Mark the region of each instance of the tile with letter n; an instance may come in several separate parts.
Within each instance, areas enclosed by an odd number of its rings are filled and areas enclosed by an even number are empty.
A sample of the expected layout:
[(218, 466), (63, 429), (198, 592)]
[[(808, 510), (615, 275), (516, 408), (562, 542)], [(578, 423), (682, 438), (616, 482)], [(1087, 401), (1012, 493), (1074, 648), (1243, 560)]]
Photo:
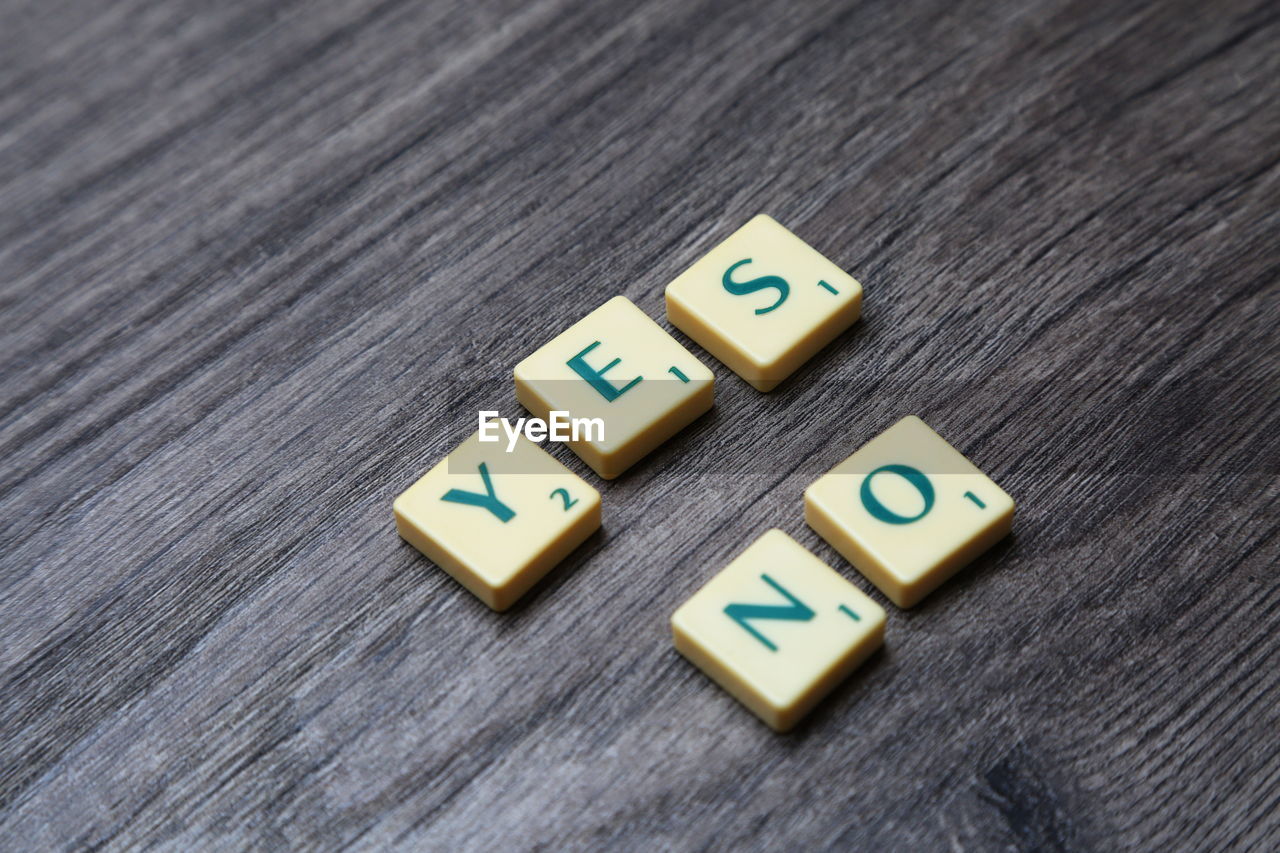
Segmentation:
[(517, 400), (536, 416), (548, 421), (551, 410), (566, 411), (571, 418), (599, 419), (604, 435), (584, 430), (577, 439), (566, 443), (605, 480), (616, 477), (707, 410), (713, 405), (714, 375), (666, 331), (622, 295), (607, 301), (519, 363), (513, 370)]
[(827, 694), (882, 644), (886, 616), (882, 608), (783, 531), (771, 528), (675, 611), (671, 620), (676, 649), (776, 731), (788, 731)]
[(805, 490), (805, 515), (807, 523), (900, 607), (910, 608), (1010, 531), (1016, 505), (1010, 496), (919, 418), (909, 415), (876, 437)]
[(395, 499), (393, 507), (397, 533), (494, 610), (505, 610), (550, 570), (601, 526), (601, 498), (597, 491), (536, 444), (521, 436), (509, 452), (506, 441), (481, 442), (477, 432)]
[(669, 284), (665, 291), (669, 321), (760, 391), (770, 391), (859, 318), (863, 290), (859, 282), (769, 216), (760, 213), (710, 251)]

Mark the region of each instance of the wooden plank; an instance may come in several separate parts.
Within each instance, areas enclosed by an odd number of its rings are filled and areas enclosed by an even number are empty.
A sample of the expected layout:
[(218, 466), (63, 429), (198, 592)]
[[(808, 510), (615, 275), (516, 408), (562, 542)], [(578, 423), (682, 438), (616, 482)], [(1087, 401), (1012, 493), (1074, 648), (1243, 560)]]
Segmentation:
[[(795, 849), (804, 847), (1262, 849), (1280, 847), (1278, 487), (1278, 18), (1274, 3), (906, 2), (647, 2), (223, 3), (9, 2), (0, 51), (0, 847), (17, 849), (101, 846)], [(606, 526), (511, 613), (492, 614), (393, 534), (390, 499), (471, 431), (480, 407), (516, 416), (509, 368), (573, 319), (620, 292), (664, 323), (661, 288), (703, 252), (756, 212), (770, 212), (864, 283), (864, 320), (774, 393), (762, 396), (717, 364), (717, 408), (619, 480), (603, 483), (562, 447), (552, 452), (602, 488)], [(768, 526), (784, 528), (888, 606), (887, 646), (792, 735), (776, 737), (672, 651), (667, 616), (717, 569)], [(853, 449), (905, 413), (919, 413), (1020, 501), (1014, 536), (911, 612), (896, 611), (802, 523), (801, 489)]]

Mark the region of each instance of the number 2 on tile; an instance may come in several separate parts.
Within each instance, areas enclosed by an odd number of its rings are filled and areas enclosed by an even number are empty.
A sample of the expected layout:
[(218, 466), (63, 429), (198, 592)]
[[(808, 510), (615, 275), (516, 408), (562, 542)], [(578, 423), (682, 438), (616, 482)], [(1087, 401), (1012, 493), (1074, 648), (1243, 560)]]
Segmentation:
[(564, 503), (564, 510), (567, 511), (579, 501), (575, 498), (572, 499), (566, 489), (562, 488), (558, 488), (551, 492), (549, 496), (551, 498), (560, 495)]

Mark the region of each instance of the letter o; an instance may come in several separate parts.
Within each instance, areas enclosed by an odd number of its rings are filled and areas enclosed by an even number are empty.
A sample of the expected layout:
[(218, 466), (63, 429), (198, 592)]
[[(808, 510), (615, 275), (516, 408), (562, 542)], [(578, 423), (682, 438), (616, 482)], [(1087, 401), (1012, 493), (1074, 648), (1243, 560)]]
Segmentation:
[[(927, 476), (915, 468), (900, 464), (888, 464), (880, 467), (868, 473), (862, 482), (860, 490), (860, 497), (864, 506), (871, 515), (881, 521), (892, 524), (908, 524), (923, 518), (932, 508), (935, 498), (935, 491)], [(897, 474), (905, 479), (919, 491), (924, 501), (924, 508), (917, 515), (909, 517), (896, 514), (881, 503), (874, 494), (871, 488), (871, 482), (874, 476), (884, 472)]]

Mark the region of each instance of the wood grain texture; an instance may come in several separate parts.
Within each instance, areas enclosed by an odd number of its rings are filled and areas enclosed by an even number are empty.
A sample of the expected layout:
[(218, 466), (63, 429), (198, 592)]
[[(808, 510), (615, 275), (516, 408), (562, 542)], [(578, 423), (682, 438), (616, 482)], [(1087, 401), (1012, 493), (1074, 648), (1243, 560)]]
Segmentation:
[[(1275, 849), (1280, 846), (1280, 358), (1279, 354), (1280, 8), (1268, 1), (1126, 3), (1078, 0), (746, 2), (724, 0), (384, 2), (8, 0), (0, 40), (0, 847), (13, 850), (117, 847), (520, 849)], [(390, 500), (471, 431), (479, 407), (516, 415), (509, 368), (573, 319), (620, 292), (663, 323), (662, 287), (703, 252), (758, 211), (768, 211), (864, 283), (865, 319), (774, 393), (762, 396), (689, 344), (718, 374), (717, 408), (620, 479), (603, 484), (563, 447), (552, 451), (603, 491), (606, 525), (511, 613), (494, 615), (394, 535)], [(671, 649), (668, 614), (763, 529), (778, 525), (871, 591), (802, 521), (802, 487), (905, 413), (921, 415), (1019, 500), (1015, 535), (909, 613), (890, 609), (886, 648), (790, 736), (773, 735)]]

